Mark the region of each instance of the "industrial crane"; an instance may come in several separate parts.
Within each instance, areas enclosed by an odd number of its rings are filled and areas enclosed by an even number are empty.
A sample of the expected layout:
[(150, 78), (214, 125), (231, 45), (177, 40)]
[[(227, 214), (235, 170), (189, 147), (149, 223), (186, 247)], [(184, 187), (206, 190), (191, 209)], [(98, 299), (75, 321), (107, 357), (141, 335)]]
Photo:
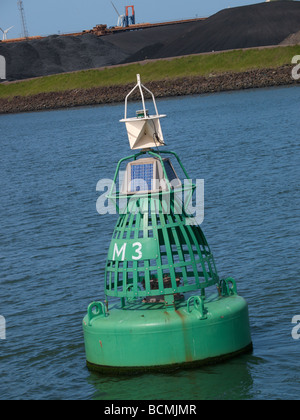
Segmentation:
[[(126, 27), (130, 26), (135, 24), (135, 12), (134, 7), (133, 5), (127, 6), (125, 6), (125, 15), (120, 15), (120, 14), (115, 6), (111, 0), (111, 3), (118, 16), (117, 26)], [(131, 7), (131, 15), (129, 15), (129, 10)]]

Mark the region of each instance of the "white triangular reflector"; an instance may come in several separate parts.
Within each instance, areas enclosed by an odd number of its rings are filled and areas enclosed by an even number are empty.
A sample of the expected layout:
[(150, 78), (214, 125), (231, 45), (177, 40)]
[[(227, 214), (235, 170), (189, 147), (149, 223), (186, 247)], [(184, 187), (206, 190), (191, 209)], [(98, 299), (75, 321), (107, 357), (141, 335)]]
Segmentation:
[(149, 117), (145, 119), (143, 118), (136, 118), (128, 119), (125, 123), (128, 135), (131, 150), (155, 147), (164, 145), (163, 135), (162, 132), (160, 122), (158, 118)]

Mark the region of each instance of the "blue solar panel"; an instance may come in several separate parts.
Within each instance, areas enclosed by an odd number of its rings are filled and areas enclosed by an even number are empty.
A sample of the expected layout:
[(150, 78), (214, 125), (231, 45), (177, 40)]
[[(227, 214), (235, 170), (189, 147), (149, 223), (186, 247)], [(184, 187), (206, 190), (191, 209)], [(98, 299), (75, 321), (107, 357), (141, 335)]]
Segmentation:
[(170, 161), (167, 157), (166, 159), (162, 160), (164, 161), (164, 165), (168, 179), (171, 184), (173, 188), (177, 188), (177, 187), (181, 186), (181, 182), (179, 178), (178, 178)]
[(168, 178), (170, 182), (175, 179), (177, 179), (177, 177), (174, 171), (173, 167), (172, 167), (169, 159), (164, 159), (164, 165), (166, 172)]
[(152, 187), (153, 173), (153, 163), (149, 164), (141, 164), (131, 165), (131, 192), (146, 191), (150, 191)]

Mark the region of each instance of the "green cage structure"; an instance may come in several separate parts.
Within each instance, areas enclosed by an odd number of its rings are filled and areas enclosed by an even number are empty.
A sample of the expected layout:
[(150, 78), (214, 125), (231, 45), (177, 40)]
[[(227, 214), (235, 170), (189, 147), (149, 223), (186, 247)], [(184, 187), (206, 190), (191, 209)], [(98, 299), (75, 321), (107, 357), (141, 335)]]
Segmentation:
[[(125, 123), (131, 149), (139, 151), (119, 161), (108, 198), (114, 202), (119, 214), (108, 251), (105, 272), (105, 302), (94, 301), (90, 304), (83, 320), (83, 326), (87, 367), (98, 371), (130, 374), (142, 371), (168, 370), (180, 367), (190, 367), (219, 361), (252, 350), (247, 302), (237, 292), (236, 281), (232, 278), (220, 279), (211, 250), (202, 230), (188, 210), (195, 187), (176, 153), (160, 149), (165, 145), (159, 119), (166, 115), (159, 115), (154, 96), (141, 82), (137, 74), (137, 84), (125, 99), (125, 117), (120, 121)], [(143, 109), (138, 111), (135, 117), (127, 118), (127, 100), (136, 88), (140, 91)], [(152, 96), (155, 114), (149, 115), (145, 102), (143, 89)], [(119, 192), (113, 188), (119, 178), (121, 165), (127, 163)], [(177, 167), (184, 176), (184, 183), (178, 175)]]

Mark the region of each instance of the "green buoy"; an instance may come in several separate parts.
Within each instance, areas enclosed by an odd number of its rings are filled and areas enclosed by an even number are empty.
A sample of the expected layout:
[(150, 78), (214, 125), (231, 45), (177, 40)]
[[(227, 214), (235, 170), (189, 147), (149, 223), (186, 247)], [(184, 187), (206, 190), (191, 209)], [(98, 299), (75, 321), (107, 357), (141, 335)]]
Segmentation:
[[(236, 281), (232, 278), (220, 279), (211, 250), (201, 228), (187, 210), (187, 204), (191, 199), (195, 187), (176, 153), (157, 148), (165, 145), (159, 119), (166, 116), (158, 114), (154, 95), (141, 82), (138, 74), (137, 85), (125, 98), (125, 117), (121, 121), (125, 123), (131, 149), (140, 151), (119, 161), (114, 178), (114, 186), (117, 181), (121, 165), (127, 162), (121, 189), (115, 193), (113, 186), (108, 196), (115, 204), (119, 214), (108, 251), (105, 273), (105, 302), (91, 302), (83, 321), (83, 326), (87, 366), (93, 370), (132, 374), (140, 371), (167, 370), (182, 367), (190, 367), (220, 361), (252, 349), (247, 302), (237, 293)], [(140, 91), (143, 107), (133, 118), (127, 118), (127, 99), (137, 87)], [(149, 115), (145, 107), (143, 90), (147, 91), (152, 97), (156, 115)], [(177, 174), (175, 163), (188, 182), (183, 183)], [(184, 205), (182, 201), (183, 194), (186, 199)]]

